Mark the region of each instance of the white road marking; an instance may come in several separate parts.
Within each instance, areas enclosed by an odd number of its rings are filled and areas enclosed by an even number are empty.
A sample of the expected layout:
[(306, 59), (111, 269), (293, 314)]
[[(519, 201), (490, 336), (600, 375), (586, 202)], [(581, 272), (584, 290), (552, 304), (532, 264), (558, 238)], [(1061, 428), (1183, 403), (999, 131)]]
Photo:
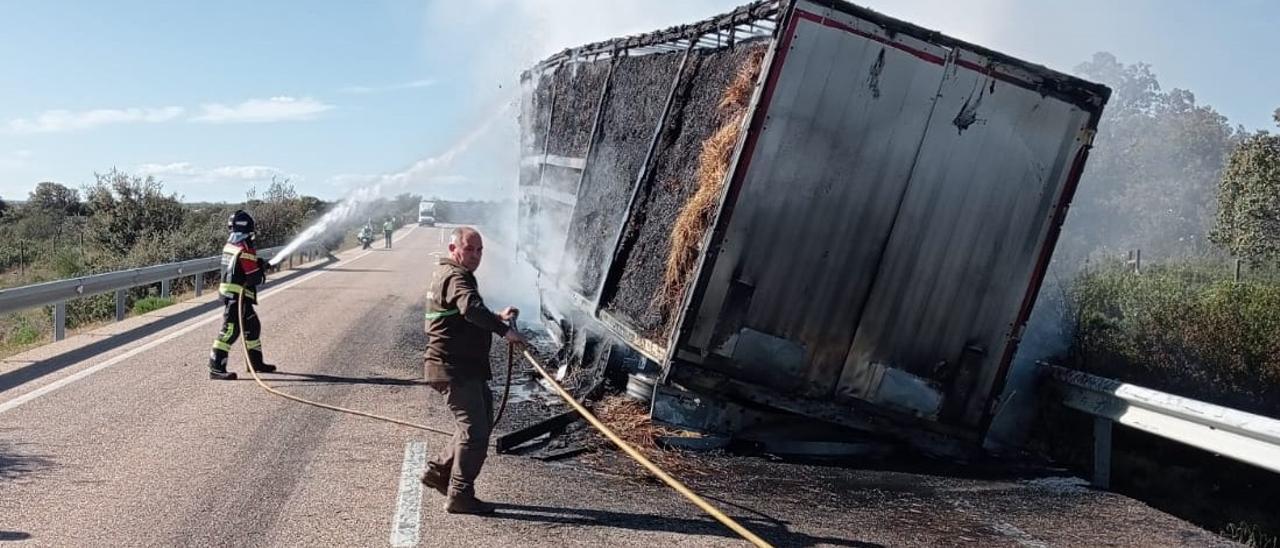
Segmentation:
[(423, 472), (426, 458), (426, 446), (424, 442), (415, 441), (407, 444), (403, 463), (395, 514), (392, 521), (390, 544), (394, 547), (404, 547), (417, 546), (419, 542), (422, 486), (419, 478)]
[[(162, 335), (155, 339), (120, 355), (98, 364), (89, 367), (37, 389), (0, 404), (0, 414), (4, 413), (80, 380), (174, 339), (221, 318), (221, 311), (216, 310), (206, 313), (206, 318), (190, 320), (195, 322), (181, 329)], [(268, 287), (258, 299), (264, 300), (287, 289), (316, 278), (328, 272), (328, 269), (305, 274), (302, 278), (274, 288)], [(354, 262), (376, 251), (370, 250), (343, 262)], [(415, 230), (416, 226), (412, 227), (393, 241), (399, 241)]]

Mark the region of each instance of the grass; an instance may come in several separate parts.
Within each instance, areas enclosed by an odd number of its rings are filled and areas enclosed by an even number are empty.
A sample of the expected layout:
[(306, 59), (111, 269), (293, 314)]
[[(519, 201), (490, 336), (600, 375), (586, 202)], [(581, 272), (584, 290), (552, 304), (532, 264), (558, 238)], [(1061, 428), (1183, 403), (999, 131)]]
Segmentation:
[(1119, 265), (1108, 265), (1084, 274), (1074, 282), (1070, 297), (1077, 327), (1069, 361), (1077, 368), (1141, 385), (1260, 414), (1280, 417), (1280, 279), (1262, 272), (1236, 283), (1225, 266), (1199, 263), (1183, 263), (1148, 267), (1140, 276)]
[(51, 321), (44, 321), (45, 316), (37, 309), (21, 311), (9, 314), (0, 319), (0, 357), (7, 357), (47, 343), (52, 339), (52, 326)]
[(19, 346), (28, 346), (43, 339), (45, 335), (40, 328), (33, 325), (29, 315), (23, 316), (19, 316), (19, 320), (7, 334), (4, 342)]
[[(1237, 281), (1228, 262), (1196, 261), (1147, 265), (1139, 275), (1119, 261), (1089, 269), (1070, 283), (1067, 325), (1074, 325), (1072, 345), (1066, 357), (1069, 366), (1106, 377), (1257, 414), (1280, 417), (1280, 270), (1254, 270)], [(1274, 518), (1275, 475), (1148, 435), (1120, 432), (1113, 449), (1114, 488), (1247, 545), (1262, 548), (1280, 548), (1280, 522)], [(1038, 433), (1040, 449), (1057, 459), (1087, 469), (1089, 432), (1092, 423), (1083, 416), (1045, 407)]]
[(139, 300), (135, 302), (132, 309), (132, 313), (136, 315), (141, 315), (175, 304), (174, 298), (166, 298), (151, 296)]
[[(52, 342), (52, 305), (15, 312), (0, 316), (0, 359), (16, 355), (36, 347)], [(114, 322), (115, 304), (114, 295), (107, 293), (67, 301), (67, 337), (96, 329)], [(190, 279), (184, 279), (179, 283), (175, 283), (170, 298), (147, 295), (132, 301), (129, 312), (135, 316), (145, 314), (195, 297)]]

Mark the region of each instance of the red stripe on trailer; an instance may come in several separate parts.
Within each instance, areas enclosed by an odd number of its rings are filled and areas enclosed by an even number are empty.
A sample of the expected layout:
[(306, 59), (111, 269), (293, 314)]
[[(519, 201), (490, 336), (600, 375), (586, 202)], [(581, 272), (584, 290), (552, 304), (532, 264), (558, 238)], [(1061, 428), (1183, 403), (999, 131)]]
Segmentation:
[(799, 18), (867, 38), (905, 52), (919, 58), (935, 64), (941, 65), (945, 64), (945, 58), (940, 56), (899, 43), (891, 41), (883, 37), (862, 31), (839, 21), (810, 12), (797, 9), (795, 13)]
[[(795, 13), (799, 18), (831, 28), (857, 35), (907, 53), (925, 61), (939, 65), (946, 65), (946, 58), (870, 33), (860, 30), (837, 20), (832, 19), (810, 12), (797, 9)], [(997, 72), (987, 67), (968, 61), (957, 59), (955, 65), (1020, 87), (1032, 89), (1036, 87), (1034, 83), (1010, 75)]]

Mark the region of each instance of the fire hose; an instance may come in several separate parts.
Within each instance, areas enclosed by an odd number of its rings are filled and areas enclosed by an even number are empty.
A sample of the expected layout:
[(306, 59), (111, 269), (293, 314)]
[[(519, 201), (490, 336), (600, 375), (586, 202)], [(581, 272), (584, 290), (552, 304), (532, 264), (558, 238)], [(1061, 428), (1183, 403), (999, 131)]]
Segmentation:
[[(678, 480), (668, 474), (612, 431), (562, 387), (526, 347), (520, 353), (547, 382), (555, 392), (607, 438), (648, 471), (713, 518), (756, 546), (767, 547), (771, 545), (721, 511)], [(296, 402), (316, 407), (373, 419), (452, 437), (454, 433), (420, 424), (375, 414), (309, 400), (276, 390), (261, 379), (254, 368), (247, 345), (241, 343), (248, 370), (256, 383), (268, 393)], [(494, 419), (495, 425), (505, 409), (510, 390), (515, 352), (514, 343), (508, 342), (508, 374), (500, 409)], [(237, 305), (239, 325), (244, 327), (244, 296), (240, 295)], [(511, 323), (513, 329), (515, 324), (513, 318)]]
[[(515, 360), (514, 343), (507, 342), (507, 373), (503, 393), (498, 410), (492, 422), (492, 426), (496, 426), (501, 419), (505, 411), (509, 398), (513, 377), (513, 373)], [(518, 312), (514, 312), (509, 321), (509, 329), (517, 329), (517, 322)]]

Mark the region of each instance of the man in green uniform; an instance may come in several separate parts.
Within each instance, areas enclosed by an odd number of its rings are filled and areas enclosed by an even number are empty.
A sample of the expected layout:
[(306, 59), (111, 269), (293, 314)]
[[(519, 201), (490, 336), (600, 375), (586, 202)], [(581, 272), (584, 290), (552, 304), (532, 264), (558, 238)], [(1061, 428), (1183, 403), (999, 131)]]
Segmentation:
[(450, 443), (429, 463), (421, 481), (449, 497), (445, 508), (449, 513), (487, 514), (493, 512), (493, 506), (475, 497), (474, 485), (486, 458), (493, 417), (492, 395), (487, 384), (491, 377), (489, 358), (492, 333), (512, 343), (524, 344), (525, 340), (518, 331), (505, 324), (519, 312), (510, 306), (495, 314), (486, 307), (480, 295), (474, 272), (481, 262), (483, 247), (481, 235), (473, 228), (455, 228), (448, 247), (449, 257), (440, 259), (433, 276), (427, 297), (425, 330), (429, 339), (425, 359), (426, 382), (443, 396), (456, 421), (456, 430)]

